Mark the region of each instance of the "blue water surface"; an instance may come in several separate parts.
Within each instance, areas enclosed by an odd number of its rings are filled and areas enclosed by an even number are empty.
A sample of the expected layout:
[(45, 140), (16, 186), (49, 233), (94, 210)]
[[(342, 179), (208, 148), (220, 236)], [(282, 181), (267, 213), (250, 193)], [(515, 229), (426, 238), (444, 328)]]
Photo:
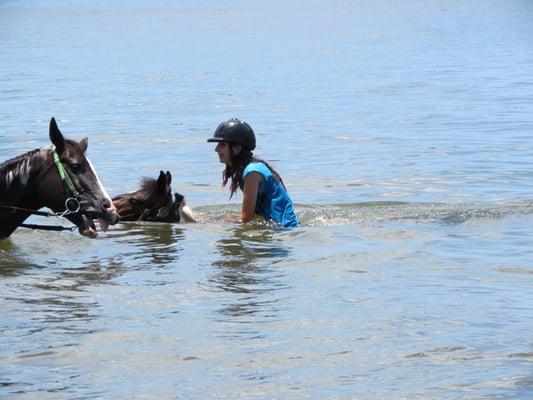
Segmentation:
[[(0, 398), (19, 399), (221, 399), (466, 399), (525, 399), (533, 397), (533, 266), (533, 2), (525, 0), (424, 1), (420, 0), (248, 1), (237, 0), (125, 1), (8, 0), (0, 2), (0, 162), (48, 144), (48, 122), (53, 115), (67, 138), (89, 137), (88, 153), (110, 195), (136, 190), (142, 176), (156, 177), (161, 169), (173, 172), (173, 189), (184, 194), (199, 217), (199, 224), (118, 224), (92, 241), (75, 233), (50, 233), (20, 229), (0, 246)], [(258, 143), (256, 154), (270, 161), (283, 176), (303, 226), (287, 232), (258, 224), (243, 227), (228, 221), (239, 212), (240, 194), (231, 199), (221, 185), (222, 168), (211, 144), (205, 143), (219, 122), (235, 116), (245, 120), (255, 129)]]

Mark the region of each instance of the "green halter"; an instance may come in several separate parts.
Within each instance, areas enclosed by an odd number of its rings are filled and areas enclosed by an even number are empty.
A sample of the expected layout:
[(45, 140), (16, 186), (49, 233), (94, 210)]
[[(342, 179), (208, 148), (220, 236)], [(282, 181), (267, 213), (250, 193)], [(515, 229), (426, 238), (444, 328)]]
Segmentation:
[(57, 149), (53, 149), (53, 155), (54, 161), (61, 179), (70, 196), (72, 196), (77, 199), (80, 195), (73, 182), (62, 163), (61, 162), (56, 150)]

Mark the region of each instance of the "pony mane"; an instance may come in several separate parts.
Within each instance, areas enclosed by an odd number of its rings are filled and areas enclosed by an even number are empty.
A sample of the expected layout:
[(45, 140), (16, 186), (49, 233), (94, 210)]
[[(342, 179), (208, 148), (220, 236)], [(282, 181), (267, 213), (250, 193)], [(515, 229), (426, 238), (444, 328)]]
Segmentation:
[(140, 191), (144, 192), (149, 195), (156, 195), (157, 193), (157, 180), (152, 178), (150, 178), (144, 177), (146, 178), (142, 178)]

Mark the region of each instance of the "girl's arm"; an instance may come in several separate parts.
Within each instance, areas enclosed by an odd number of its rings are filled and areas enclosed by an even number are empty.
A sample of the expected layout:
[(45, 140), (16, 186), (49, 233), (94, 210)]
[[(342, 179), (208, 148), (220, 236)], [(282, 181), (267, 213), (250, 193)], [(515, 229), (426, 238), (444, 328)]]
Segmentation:
[(255, 214), (255, 210), (259, 186), (263, 180), (262, 174), (255, 172), (250, 172), (244, 180), (243, 193), (243, 200), (241, 214), (240, 218), (240, 222), (246, 222), (250, 221), (254, 218)]

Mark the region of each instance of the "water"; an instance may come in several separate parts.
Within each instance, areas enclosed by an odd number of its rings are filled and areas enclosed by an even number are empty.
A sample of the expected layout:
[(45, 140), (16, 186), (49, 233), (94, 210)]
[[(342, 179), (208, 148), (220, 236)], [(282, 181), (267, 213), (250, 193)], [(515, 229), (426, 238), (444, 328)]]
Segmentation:
[[(136, 189), (142, 176), (156, 177), (160, 169), (173, 172), (173, 189), (185, 194), (202, 221), (195, 225), (121, 224), (91, 241), (74, 233), (50, 233), (20, 229), (0, 246), (0, 399), (86, 399), (109, 398), (152, 399), (305, 399), (526, 399), (533, 396), (533, 266), (533, 160), (533, 117), (533, 4), (528, 1), (271, 1), (95, 1), (1, 1), (0, 6), (0, 161), (47, 144), (47, 123), (53, 114), (68, 138), (89, 137), (89, 156), (111, 195)], [(248, 120), (257, 132), (259, 155), (271, 161), (283, 175), (304, 226), (296, 230), (276, 230), (258, 224), (242, 227), (227, 221), (238, 213), (240, 196), (230, 201), (220, 186), (221, 167), (211, 145), (204, 142), (220, 121), (235, 116)], [(31, 223), (52, 223), (33, 217)]]

